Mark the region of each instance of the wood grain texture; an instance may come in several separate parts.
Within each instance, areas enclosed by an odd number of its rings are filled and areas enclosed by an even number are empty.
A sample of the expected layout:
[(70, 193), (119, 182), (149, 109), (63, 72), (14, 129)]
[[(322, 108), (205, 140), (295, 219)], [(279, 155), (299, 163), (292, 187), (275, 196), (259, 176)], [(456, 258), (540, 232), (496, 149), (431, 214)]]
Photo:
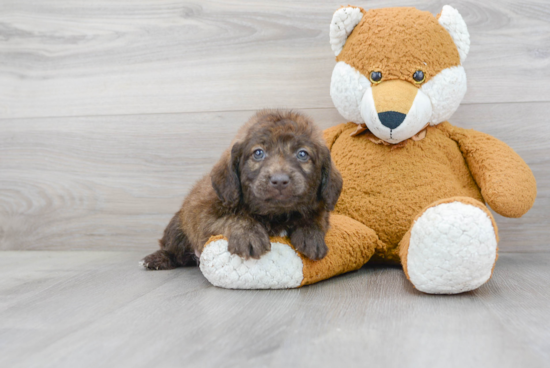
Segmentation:
[[(193, 183), (209, 170), (241, 124), (260, 107), (301, 107), (326, 128), (343, 121), (330, 102), (329, 81), (334, 62), (328, 41), (328, 21), (340, 2), (261, 1), (254, 2), (146, 0), (56, 1), (5, 0), (0, 2), (0, 249), (96, 249), (101, 250), (154, 249), (164, 227)], [(548, 147), (550, 104), (550, 76), (547, 72), (550, 56), (550, 6), (541, 0), (534, 0), (520, 4), (513, 1), (449, 2), (461, 11), (470, 29), (473, 44), (466, 65), (469, 83), (469, 94), (451, 122), (484, 131), (510, 144), (531, 166), (538, 180), (539, 194), (534, 209), (521, 219), (505, 219), (498, 216), (502, 251), (547, 251), (550, 238), (550, 180)], [(437, 14), (446, 1), (369, 1), (368, 7), (413, 5)]]
[(547, 306), (550, 301), (550, 254), (506, 254), (501, 256), (492, 280), (476, 291), (454, 296), (427, 295), (414, 290), (399, 268), (367, 268), (301, 289), (270, 291), (235, 291), (212, 287), (196, 268), (151, 272), (136, 267), (141, 254), (130, 252), (29, 252), (3, 252), (0, 261), (0, 366), (5, 367), (174, 367), (178, 366), (201, 367), (237, 366), (242, 367), (363, 367), (367, 366), (392, 367), (550, 367), (550, 319)]
[[(251, 1), (109, 0), (51, 0), (38, 2), (27, 0), (3, 0), (0, 4), (0, 118), (103, 115), (252, 110), (268, 106), (284, 106), (298, 108), (330, 108), (329, 83), (334, 60), (328, 40), (329, 23), (333, 12), (345, 2), (338, 0), (307, 2), (288, 0)], [(470, 54), (464, 65), (467, 71), (469, 88), (464, 103), (487, 103), (548, 101), (550, 94), (550, 3), (543, 0), (515, 1), (511, 0), (471, 1), (374, 0), (368, 2), (358, 1), (354, 4), (372, 8), (399, 6), (414, 6), (437, 14), (447, 2), (460, 11), (468, 25), (472, 42)]]
[(414, 290), (399, 268), (368, 268), (297, 290), (269, 291), (231, 291), (212, 287), (195, 267), (164, 272), (147, 272), (137, 267), (137, 260), (157, 247), (156, 240), (194, 182), (210, 170), (241, 124), (260, 107), (288, 107), (302, 109), (324, 128), (343, 122), (330, 101), (329, 84), (334, 61), (328, 40), (328, 25), (332, 14), (343, 2), (334, 0), (313, 2), (288, 0), (242, 1), (156, 0), (1, 0), (0, 5), (0, 251), (0, 326), (0, 367), (202, 366), (405, 367), (550, 367), (550, 274), (550, 153), (548, 148), (550, 105), (550, 4), (544, 0), (514, 1), (376, 0), (352, 3), (366, 7), (413, 6), (436, 13), (447, 3), (457, 8), (467, 22), (473, 44), (465, 64), (469, 89), (463, 104), (451, 120), (453, 124), (486, 132), (508, 143), (529, 163), (537, 179), (539, 195), (533, 209), (521, 219), (498, 218), (501, 254), (492, 281), (476, 291), (455, 296), (429, 296)]
[[(154, 250), (164, 228), (194, 182), (207, 173), (228, 145), (239, 126), (252, 115), (252, 111), (234, 112), (173, 114), (126, 116), (3, 120), (0, 136), (0, 249), (53, 249), (58, 250), (81, 249), (114, 250), (133, 249)], [(491, 134), (507, 143), (521, 155), (531, 167), (537, 179), (539, 192), (534, 208), (521, 219), (507, 219), (497, 215), (501, 238), (500, 251), (547, 251), (550, 237), (550, 157), (545, 139), (533, 141), (534, 133), (539, 137), (550, 137), (550, 125), (546, 123), (550, 112), (550, 103), (535, 103), (461, 105), (452, 122), (459, 126), (476, 129)], [(304, 109), (323, 129), (344, 121), (334, 109)]]

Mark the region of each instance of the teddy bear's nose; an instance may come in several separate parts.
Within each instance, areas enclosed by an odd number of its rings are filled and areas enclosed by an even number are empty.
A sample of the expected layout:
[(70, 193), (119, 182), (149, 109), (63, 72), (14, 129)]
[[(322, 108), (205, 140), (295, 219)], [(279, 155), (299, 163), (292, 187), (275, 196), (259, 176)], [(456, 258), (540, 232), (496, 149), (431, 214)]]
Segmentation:
[(406, 114), (394, 111), (387, 111), (378, 114), (380, 121), (382, 124), (390, 129), (394, 129), (401, 125), (401, 123), (405, 120), (406, 116)]

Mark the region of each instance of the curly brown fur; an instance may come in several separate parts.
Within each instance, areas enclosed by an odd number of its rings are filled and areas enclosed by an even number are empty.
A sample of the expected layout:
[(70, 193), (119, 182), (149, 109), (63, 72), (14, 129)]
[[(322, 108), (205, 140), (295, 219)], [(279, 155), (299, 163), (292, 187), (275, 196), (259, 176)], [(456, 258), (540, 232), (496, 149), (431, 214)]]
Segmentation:
[(296, 249), (310, 259), (322, 259), (328, 252), (324, 239), (328, 226), (328, 214), (334, 207), (342, 189), (342, 178), (332, 162), (329, 150), (326, 146), (319, 129), (305, 116), (291, 111), (271, 110), (262, 110), (250, 119), (239, 131), (230, 148), (222, 156), (209, 175), (197, 182), (168, 226), (160, 243), (160, 250), (144, 258), (143, 265), (149, 269), (168, 269), (193, 263), (194, 257), (199, 256), (209, 236), (222, 234), (228, 237), (228, 248), (231, 253), (247, 258), (258, 258), (272, 248), (268, 237), (287, 233)]

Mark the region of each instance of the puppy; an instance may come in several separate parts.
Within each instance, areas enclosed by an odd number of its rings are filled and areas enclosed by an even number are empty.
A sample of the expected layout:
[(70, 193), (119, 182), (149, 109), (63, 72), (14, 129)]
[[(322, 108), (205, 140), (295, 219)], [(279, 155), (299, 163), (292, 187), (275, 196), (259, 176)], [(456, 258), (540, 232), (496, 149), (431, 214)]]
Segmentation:
[(328, 226), (329, 211), (333, 210), (342, 189), (342, 178), (333, 163), (320, 131), (308, 117), (295, 112), (278, 110), (262, 110), (250, 119), (239, 131), (230, 148), (222, 156), (209, 175), (198, 181), (166, 228), (160, 242), (160, 249), (144, 258), (141, 263), (145, 268), (155, 270), (168, 269), (195, 264), (207, 240), (213, 235), (224, 234), (228, 239), (228, 251), (245, 258), (258, 258), (271, 249), (270, 236), (277, 236), (286, 232), (295, 248), (309, 259), (316, 260), (323, 258), (328, 252), (324, 239)]

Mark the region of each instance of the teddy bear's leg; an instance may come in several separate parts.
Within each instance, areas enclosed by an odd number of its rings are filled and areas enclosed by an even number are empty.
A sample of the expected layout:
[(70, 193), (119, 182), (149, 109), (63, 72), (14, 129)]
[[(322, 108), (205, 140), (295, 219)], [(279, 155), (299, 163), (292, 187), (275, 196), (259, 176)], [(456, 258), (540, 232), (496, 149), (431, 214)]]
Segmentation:
[(484, 204), (474, 199), (466, 197), (455, 197), (434, 202), (418, 215), (410, 229), (400, 243), (400, 256), (406, 276), (418, 290), (426, 293), (437, 294), (454, 294), (474, 290), (489, 280), (492, 274), (497, 257), (498, 231), (493, 217)]
[(206, 244), (200, 258), (200, 268), (205, 277), (215, 286), (236, 289), (275, 289), (294, 288), (324, 280), (340, 274), (358, 269), (370, 259), (377, 247), (382, 245), (374, 231), (362, 224), (350, 218), (340, 215), (330, 215), (330, 228), (326, 235), (325, 240), (329, 250), (327, 256), (321, 260), (311, 261), (295, 250), (292, 246), (288, 237), (277, 237), (271, 238), (272, 250), (258, 259), (252, 259), (246, 260), (236, 255), (229, 253), (227, 249), (227, 239), (221, 235), (213, 237)]

